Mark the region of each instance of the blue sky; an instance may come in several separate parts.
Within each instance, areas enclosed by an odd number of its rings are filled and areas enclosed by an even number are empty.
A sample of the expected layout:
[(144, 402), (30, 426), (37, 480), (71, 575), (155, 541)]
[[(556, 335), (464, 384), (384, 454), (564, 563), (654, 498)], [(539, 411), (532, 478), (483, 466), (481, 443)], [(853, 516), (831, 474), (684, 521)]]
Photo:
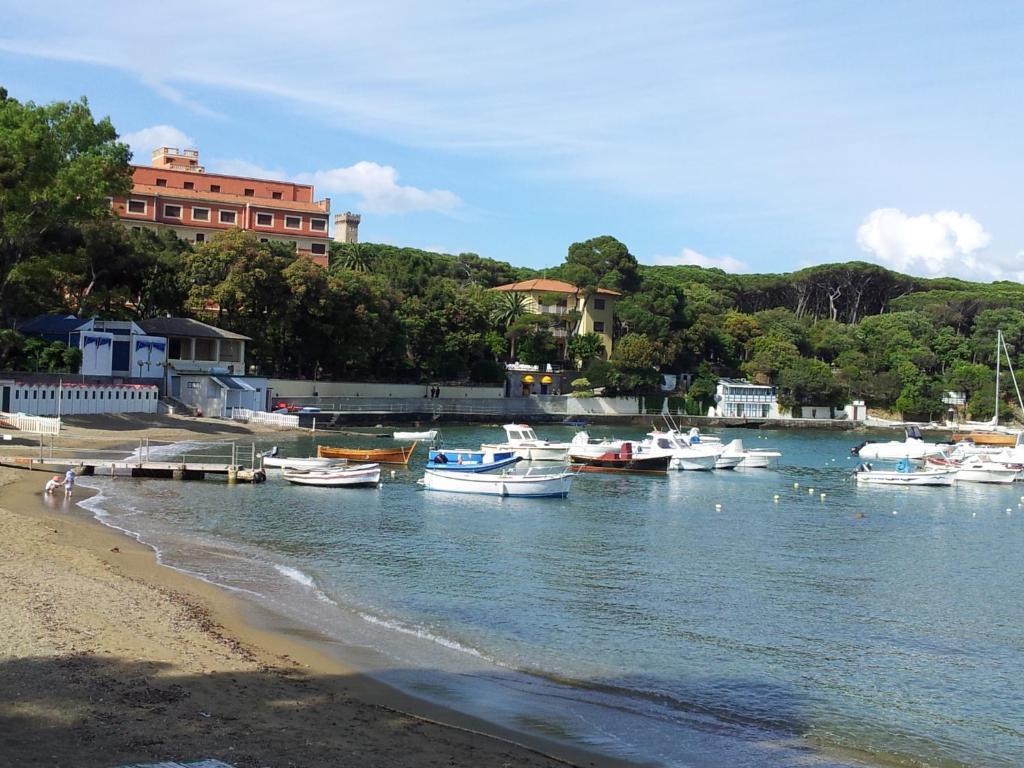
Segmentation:
[(1024, 55), (1024, 6), (1019, 2), (630, 2), (377, 2), (369, 3), (178, 3), (158, 11), (150, 3), (5, 3), (0, 28), (0, 81), (15, 98), (44, 102), (87, 95), (96, 114), (109, 115), (143, 162), (159, 143), (195, 145), (208, 170), (311, 180), (334, 209), (362, 212), (361, 239), (452, 252), (470, 251), (534, 268), (560, 263), (570, 243), (603, 234), (618, 236), (643, 263), (697, 263), (739, 272), (780, 272), (818, 263), (863, 259), (919, 275), (955, 275), (979, 279), (1024, 279), (1024, 219), (1018, 190), (1024, 169)]

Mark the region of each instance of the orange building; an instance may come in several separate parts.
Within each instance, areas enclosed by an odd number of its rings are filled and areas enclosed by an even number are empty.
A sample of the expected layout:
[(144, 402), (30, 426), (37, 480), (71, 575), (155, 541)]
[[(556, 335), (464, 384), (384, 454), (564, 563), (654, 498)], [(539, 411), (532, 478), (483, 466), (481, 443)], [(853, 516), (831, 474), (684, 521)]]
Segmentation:
[(266, 180), (207, 173), (199, 163), (199, 150), (163, 147), (152, 152), (152, 166), (133, 166), (133, 185), (129, 197), (112, 199), (114, 210), (126, 226), (134, 228), (172, 229), (179, 237), (194, 242), (205, 242), (218, 232), (234, 228), (251, 231), (264, 241), (280, 241), (293, 244), (297, 252), (324, 266), (328, 265), (330, 199), (315, 201), (313, 186), (283, 181)]

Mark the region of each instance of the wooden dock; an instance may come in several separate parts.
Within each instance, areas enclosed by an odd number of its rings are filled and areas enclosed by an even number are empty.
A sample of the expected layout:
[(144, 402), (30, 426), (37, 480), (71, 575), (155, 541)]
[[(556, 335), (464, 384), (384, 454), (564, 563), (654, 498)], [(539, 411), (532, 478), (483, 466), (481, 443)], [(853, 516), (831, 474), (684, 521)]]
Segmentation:
[(252, 469), (238, 465), (189, 461), (179, 462), (92, 459), (71, 457), (42, 459), (23, 456), (0, 457), (0, 466), (4, 466), (63, 475), (70, 468), (81, 476), (126, 477), (143, 478), (161, 478), (183, 480), (202, 480), (208, 475), (225, 475), (230, 482), (261, 482), (266, 479), (263, 470), (258, 468)]

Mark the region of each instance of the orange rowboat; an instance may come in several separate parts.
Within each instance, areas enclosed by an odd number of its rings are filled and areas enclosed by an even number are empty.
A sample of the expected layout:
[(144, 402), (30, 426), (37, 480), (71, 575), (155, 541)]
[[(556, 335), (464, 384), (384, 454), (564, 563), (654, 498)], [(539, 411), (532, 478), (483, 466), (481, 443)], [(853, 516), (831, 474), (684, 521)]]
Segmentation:
[(417, 444), (416, 441), (407, 447), (376, 449), (361, 449), (343, 448), (320, 445), (317, 448), (317, 456), (321, 458), (342, 459), (347, 459), (351, 461), (407, 465)]
[(998, 446), (1002, 446), (1011, 447), (1017, 445), (1018, 435), (1014, 433), (988, 432), (980, 431), (966, 433), (956, 433), (952, 435), (952, 442), (971, 441), (977, 445)]

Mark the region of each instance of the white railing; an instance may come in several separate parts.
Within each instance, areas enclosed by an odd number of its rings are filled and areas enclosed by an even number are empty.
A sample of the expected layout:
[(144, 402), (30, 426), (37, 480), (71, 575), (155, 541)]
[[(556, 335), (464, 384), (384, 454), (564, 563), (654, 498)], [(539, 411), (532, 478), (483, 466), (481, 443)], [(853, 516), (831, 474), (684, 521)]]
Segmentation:
[(32, 416), (20, 413), (16, 414), (0, 412), (0, 426), (5, 426), (17, 429), (21, 431), (49, 435), (56, 435), (60, 433), (61, 422), (59, 418), (52, 418), (37, 416)]
[(271, 413), (241, 408), (232, 408), (231, 417), (234, 420), (280, 427), (287, 428), (294, 428), (299, 426), (299, 415), (278, 413)]

